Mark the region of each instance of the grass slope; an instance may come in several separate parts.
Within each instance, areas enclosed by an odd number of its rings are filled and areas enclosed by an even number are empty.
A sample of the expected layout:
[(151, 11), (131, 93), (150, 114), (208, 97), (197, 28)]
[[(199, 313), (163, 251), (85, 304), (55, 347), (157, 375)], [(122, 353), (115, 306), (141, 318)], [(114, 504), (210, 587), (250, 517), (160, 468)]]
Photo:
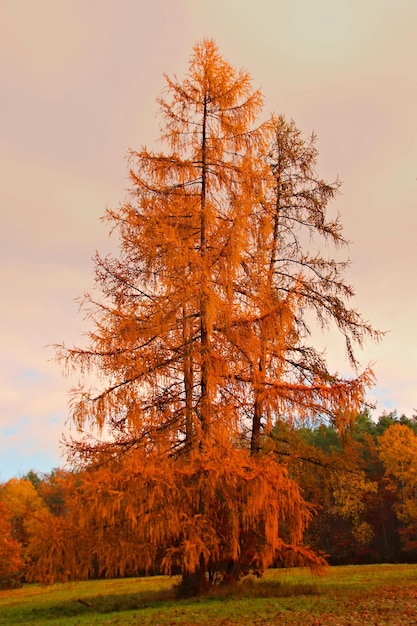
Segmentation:
[(176, 600), (174, 586), (177, 580), (164, 577), (91, 581), (69, 584), (58, 584), (48, 587), (29, 585), (21, 589), (0, 592), (0, 625), (19, 624), (37, 626), (138, 625), (151, 626), (190, 625), (230, 626), (234, 625), (279, 626), (392, 626), (417, 625), (417, 565), (374, 565), (373, 566), (332, 567), (324, 578), (317, 578), (302, 570), (269, 570), (261, 580), (249, 579), (233, 588), (219, 588), (200, 598), (187, 600)]

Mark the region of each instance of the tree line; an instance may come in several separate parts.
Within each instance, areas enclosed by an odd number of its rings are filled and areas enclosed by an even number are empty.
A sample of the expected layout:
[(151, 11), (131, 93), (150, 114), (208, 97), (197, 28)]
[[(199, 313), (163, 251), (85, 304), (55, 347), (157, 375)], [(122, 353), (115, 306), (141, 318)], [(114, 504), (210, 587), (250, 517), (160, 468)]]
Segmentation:
[[(331, 207), (340, 187), (339, 181), (327, 182), (317, 174), (316, 136), (304, 137), (293, 121), (275, 113), (260, 121), (264, 95), (252, 87), (248, 72), (234, 69), (220, 53), (214, 41), (207, 39), (195, 46), (184, 79), (165, 76), (166, 88), (158, 99), (162, 151), (143, 149), (130, 151), (130, 191), (126, 200), (103, 217), (119, 241), (119, 255), (95, 258), (95, 287), (81, 299), (89, 326), (84, 347), (57, 345), (57, 357), (65, 371), (79, 371), (81, 383), (71, 391), (71, 418), (78, 434), (66, 442), (72, 471), (59, 478), (64, 497), (54, 513), (43, 506), (30, 543), (38, 571), (48, 580), (157, 571), (181, 574), (181, 593), (196, 593), (221, 580), (236, 580), (249, 571), (258, 573), (275, 563), (323, 569), (327, 561), (320, 547), (323, 524), (331, 526), (336, 518), (365, 542), (372, 525), (363, 519), (363, 492), (371, 502), (377, 481), (360, 472), (354, 461), (361, 454), (352, 433), (366, 407), (366, 391), (375, 382), (371, 367), (361, 368), (355, 353), (368, 340), (380, 340), (381, 334), (349, 303), (355, 292), (344, 276), (348, 263), (342, 256), (347, 244), (339, 217)], [(332, 371), (314, 341), (317, 329), (341, 335), (352, 374), (344, 377)], [(369, 444), (369, 459), (380, 459)]]
[[(271, 452), (299, 485), (312, 514), (304, 538), (306, 545), (335, 565), (393, 562), (417, 562), (417, 415), (410, 418), (393, 413), (383, 413), (376, 422), (367, 411), (358, 416), (353, 427), (341, 435), (334, 426), (321, 424), (315, 427), (296, 426), (280, 420), (273, 428), (270, 439)], [(51, 546), (59, 546), (58, 538), (66, 544), (66, 553), (72, 553), (87, 577), (139, 576), (146, 572), (161, 573), (161, 555), (151, 565), (132, 558), (128, 566), (120, 570), (112, 557), (108, 567), (102, 568), (96, 555), (99, 550), (113, 551), (116, 542), (133, 555), (136, 550), (136, 537), (127, 533), (123, 517), (101, 537), (99, 547), (95, 528), (86, 534), (77, 522), (79, 498), (85, 498), (83, 470), (78, 472), (56, 469), (47, 475), (31, 471), (21, 478), (13, 478), (0, 485), (0, 587), (17, 586), (24, 582), (47, 582), (72, 578), (59, 559), (50, 561)], [(278, 557), (271, 565), (282, 566)]]

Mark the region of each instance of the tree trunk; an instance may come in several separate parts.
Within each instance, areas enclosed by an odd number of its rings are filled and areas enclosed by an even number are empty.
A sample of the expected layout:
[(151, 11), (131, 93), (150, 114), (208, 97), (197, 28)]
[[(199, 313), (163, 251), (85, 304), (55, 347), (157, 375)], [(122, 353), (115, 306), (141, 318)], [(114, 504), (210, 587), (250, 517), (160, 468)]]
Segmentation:
[(178, 596), (184, 598), (198, 595), (203, 592), (208, 590), (210, 584), (206, 575), (205, 567), (199, 567), (192, 573), (183, 573), (181, 582), (177, 592)]

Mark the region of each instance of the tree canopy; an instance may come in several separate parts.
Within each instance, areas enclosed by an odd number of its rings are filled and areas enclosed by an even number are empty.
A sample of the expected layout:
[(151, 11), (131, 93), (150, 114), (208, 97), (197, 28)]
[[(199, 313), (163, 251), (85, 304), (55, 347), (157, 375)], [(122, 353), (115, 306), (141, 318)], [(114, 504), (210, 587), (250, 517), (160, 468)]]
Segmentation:
[[(118, 209), (108, 210), (105, 217), (121, 241), (119, 256), (95, 257), (96, 290), (83, 298), (92, 328), (86, 348), (58, 346), (58, 357), (66, 367), (78, 369), (86, 379), (72, 394), (71, 413), (81, 436), (68, 442), (69, 456), (79, 471), (72, 492), (77, 556), (69, 557), (69, 537), (55, 530), (55, 549), (43, 555), (46, 569), (62, 577), (88, 576), (92, 553), (97, 571), (107, 575), (154, 567), (183, 574), (183, 592), (197, 592), (217, 579), (236, 578), (248, 571), (261, 571), (274, 562), (322, 567), (325, 560), (302, 542), (313, 511), (276, 449), (271, 432), (276, 424), (324, 420), (342, 431), (364, 406), (366, 389), (373, 381), (372, 369), (359, 370), (354, 348), (380, 335), (348, 302), (355, 292), (343, 278), (347, 263), (319, 252), (324, 243), (337, 249), (346, 246), (339, 218), (328, 216), (328, 205), (336, 196), (340, 184), (321, 181), (316, 172), (315, 135), (305, 140), (293, 122), (275, 114), (260, 124), (263, 95), (252, 88), (249, 74), (226, 63), (213, 41), (207, 39), (195, 46), (185, 79), (167, 77), (160, 104), (162, 152), (143, 149), (130, 152), (131, 195)], [(312, 345), (312, 328), (333, 327), (343, 335), (353, 374), (349, 379), (329, 371), (324, 355)], [(88, 387), (88, 374), (94, 375), (96, 387)]]

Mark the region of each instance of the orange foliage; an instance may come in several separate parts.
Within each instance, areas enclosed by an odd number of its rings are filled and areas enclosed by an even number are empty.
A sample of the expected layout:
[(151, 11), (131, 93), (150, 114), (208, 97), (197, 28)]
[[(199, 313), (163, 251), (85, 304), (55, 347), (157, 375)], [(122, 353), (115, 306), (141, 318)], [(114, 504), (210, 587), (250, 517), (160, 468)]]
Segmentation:
[[(302, 545), (303, 534), (311, 516), (310, 508), (303, 500), (298, 485), (289, 477), (286, 469), (271, 456), (253, 457), (248, 452), (232, 448), (227, 450), (216, 446), (201, 452), (196, 451), (180, 459), (167, 459), (155, 451), (152, 455), (133, 448), (111, 464), (105, 461), (105, 452), (98, 465), (69, 479), (67, 501), (69, 516), (60, 519), (45, 513), (37, 518), (37, 530), (31, 544), (32, 554), (36, 557), (36, 578), (48, 581), (93, 576), (121, 576), (146, 571), (194, 573), (204, 563), (208, 572), (222, 572), (263, 571), (278, 555), (286, 565), (307, 564), (318, 570), (324, 566), (324, 561)], [(48, 553), (44, 546), (53, 546), (53, 553)]]
[[(252, 90), (248, 73), (234, 70), (221, 56), (212, 40), (196, 46), (184, 81), (167, 78), (167, 92), (159, 100), (166, 154), (145, 150), (131, 153), (132, 194), (127, 202), (105, 216), (121, 239), (120, 258), (96, 258), (96, 282), (101, 296), (86, 295), (84, 301), (94, 326), (87, 348), (59, 348), (58, 356), (66, 366), (99, 375), (102, 389), (75, 388), (72, 403), (72, 418), (81, 432), (90, 427), (105, 435), (101, 443), (87, 435), (69, 445), (70, 456), (82, 471), (68, 507), (76, 530), (73, 539), (83, 557), (67, 567), (72, 576), (86, 576), (94, 566), (107, 575), (159, 566), (166, 571), (179, 570), (185, 575), (223, 571), (238, 576), (243, 569), (268, 567), (276, 558), (319, 566), (323, 560), (302, 547), (302, 536), (311, 513), (285, 467), (266, 452), (265, 442), (276, 419), (329, 418), (344, 426), (343, 416), (359, 410), (374, 376), (369, 369), (349, 380), (329, 372), (322, 355), (309, 344), (310, 330), (307, 313), (312, 313), (323, 328), (334, 322), (345, 338), (349, 359), (356, 366), (352, 345), (379, 335), (346, 302), (354, 290), (342, 281), (345, 264), (323, 258), (313, 251), (320, 237), (338, 246), (344, 244), (339, 221), (326, 218), (326, 205), (334, 198), (339, 184), (328, 184), (316, 177), (314, 136), (306, 143), (293, 123), (274, 117), (259, 126), (253, 126), (262, 107), (262, 93)], [(51, 571), (59, 560), (56, 551), (48, 557)], [(60, 539), (61, 555), (67, 549)]]
[(13, 584), (17, 584), (27, 573), (30, 560), (28, 546), (31, 534), (30, 526), (38, 511), (44, 508), (44, 504), (30, 481), (23, 478), (12, 478), (0, 486), (0, 504), (2, 508), (1, 513), (3, 520), (2, 524), (5, 528), (4, 541), (0, 550), (3, 555), (0, 559), (4, 559), (0, 568), (1, 573), (0, 577), (5, 576), (5, 572), (9, 572)]
[(417, 516), (417, 436), (410, 427), (399, 423), (391, 426), (378, 439), (378, 445), (379, 455), (386, 469), (388, 486), (398, 495), (399, 502), (396, 506), (396, 512), (400, 520), (411, 526), (415, 531)]
[(11, 520), (12, 514), (4, 503), (0, 501), (0, 588), (14, 587), (18, 585), (20, 581), (20, 577), (24, 569), (24, 561), (21, 544), (12, 536), (12, 525)]

